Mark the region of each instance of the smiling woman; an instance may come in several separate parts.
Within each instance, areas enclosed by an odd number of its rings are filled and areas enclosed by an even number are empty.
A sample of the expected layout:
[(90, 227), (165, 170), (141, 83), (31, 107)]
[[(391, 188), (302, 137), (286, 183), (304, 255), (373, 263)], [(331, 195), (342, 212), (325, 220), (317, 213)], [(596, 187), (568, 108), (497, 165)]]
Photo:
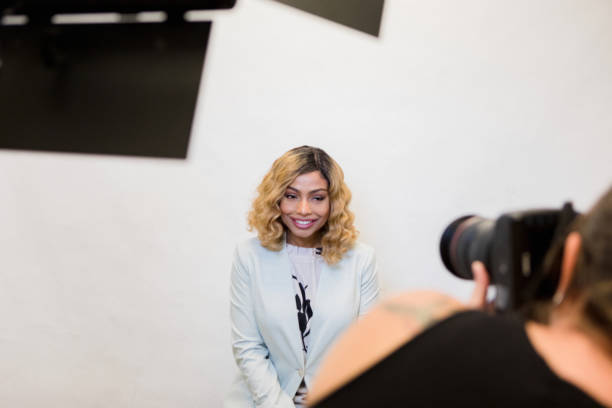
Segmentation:
[(366, 245), (356, 242), (357, 232), (353, 224), (354, 216), (348, 208), (351, 197), (340, 166), (321, 149), (303, 146), (289, 151), (275, 161), (261, 183), (248, 218), (250, 228), (257, 231), (258, 236), (238, 245), (234, 257), (231, 279), (231, 304), (232, 348), (240, 374), (225, 401), (225, 407), (243, 407), (247, 406), (284, 407), (302, 406), (313, 377), (325, 352), (338, 335), (353, 321), (371, 307), (379, 296), (374, 251)]
[(325, 187), (321, 183), (317, 188), (325, 188), (329, 200), (329, 216), (327, 222), (321, 225), (320, 229), (309, 229), (308, 235), (324, 249), (322, 256), (330, 264), (336, 264), (356, 240), (357, 233), (353, 224), (354, 216), (348, 207), (351, 199), (351, 193), (344, 181), (344, 175), (342, 169), (324, 150), (313, 147), (303, 146), (288, 151), (274, 162), (271, 169), (264, 177), (258, 188), (258, 197), (254, 200), (251, 212), (248, 217), (249, 227), (258, 231), (258, 237), (264, 247), (272, 251), (281, 251), (286, 241), (285, 231), (292, 223), (281, 217), (283, 212), (281, 206), (295, 190), (291, 190), (300, 177), (309, 173), (318, 173), (325, 181)]
[(281, 219), (287, 230), (286, 237), (289, 244), (304, 247), (317, 247), (320, 243), (319, 232), (329, 219), (330, 205), (328, 194), (328, 183), (319, 170), (300, 175), (294, 181), (287, 189), (280, 203)]

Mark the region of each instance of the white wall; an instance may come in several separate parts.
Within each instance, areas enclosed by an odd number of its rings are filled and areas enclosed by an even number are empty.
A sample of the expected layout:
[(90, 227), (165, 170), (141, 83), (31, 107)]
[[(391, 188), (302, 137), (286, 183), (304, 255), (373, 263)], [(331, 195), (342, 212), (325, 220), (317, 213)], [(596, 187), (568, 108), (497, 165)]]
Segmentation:
[(385, 293), (428, 286), (465, 298), (470, 288), (444, 271), (437, 253), (439, 233), (450, 220), (469, 211), (493, 217), (505, 210), (535, 206), (557, 206), (569, 198), (583, 211), (612, 181), (612, 2), (605, 0), (387, 0), (380, 38), (374, 38), (268, 0), (242, 0), (233, 11), (216, 13), (188, 161), (0, 151), (0, 407), (218, 407), (235, 371), (229, 344), (228, 300), (229, 268), (233, 245), (245, 236), (245, 216), (258, 182), (276, 157), (291, 147), (307, 143), (324, 148), (342, 165), (354, 194), (353, 206), (362, 240), (377, 248)]

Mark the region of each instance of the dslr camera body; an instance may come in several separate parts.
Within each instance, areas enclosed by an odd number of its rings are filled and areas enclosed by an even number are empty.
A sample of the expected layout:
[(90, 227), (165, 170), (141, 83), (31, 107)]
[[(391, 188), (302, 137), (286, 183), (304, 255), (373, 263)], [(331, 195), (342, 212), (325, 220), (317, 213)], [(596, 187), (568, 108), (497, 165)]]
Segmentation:
[(461, 217), (450, 223), (443, 233), (440, 242), (440, 254), (445, 267), (456, 276), (463, 279), (473, 279), (471, 264), (477, 260), (483, 262), (497, 291), (494, 303), (496, 311), (503, 312), (520, 309), (531, 301), (552, 298), (558, 283), (562, 251), (548, 253), (552, 246), (562, 245), (568, 232), (568, 228), (578, 214), (572, 207), (571, 203), (567, 203), (560, 209), (527, 210), (505, 213), (495, 220), (472, 215)]

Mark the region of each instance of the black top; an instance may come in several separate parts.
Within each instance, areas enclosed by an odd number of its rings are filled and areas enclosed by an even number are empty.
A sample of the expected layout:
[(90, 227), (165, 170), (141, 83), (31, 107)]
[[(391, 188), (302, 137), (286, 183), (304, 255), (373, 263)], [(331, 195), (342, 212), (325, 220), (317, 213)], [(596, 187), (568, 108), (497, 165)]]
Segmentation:
[(331, 407), (476, 407), (601, 407), (598, 403), (576, 387), (558, 377), (533, 348), (527, 337), (523, 322), (517, 318), (508, 316), (490, 316), (481, 312), (469, 311), (456, 314), (424, 331), (386, 358), (318, 404), (316, 408)]

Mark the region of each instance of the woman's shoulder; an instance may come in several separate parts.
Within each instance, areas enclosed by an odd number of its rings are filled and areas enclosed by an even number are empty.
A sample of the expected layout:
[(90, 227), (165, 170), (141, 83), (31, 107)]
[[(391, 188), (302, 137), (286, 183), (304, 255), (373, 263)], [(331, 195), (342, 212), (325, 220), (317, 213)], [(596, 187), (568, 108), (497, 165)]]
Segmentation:
[(236, 249), (241, 251), (248, 250), (252, 250), (258, 248), (256, 247), (261, 247), (261, 243), (257, 237), (255, 236), (252, 236), (241, 239), (236, 245)]
[(375, 251), (373, 247), (360, 241), (356, 241), (350, 249), (345, 253), (343, 255), (338, 265), (345, 265), (343, 266), (351, 265), (355, 266), (356, 265), (361, 268), (366, 268), (370, 265), (376, 264), (376, 256)]
[(234, 256), (241, 259), (247, 259), (253, 257), (264, 258), (275, 257), (279, 255), (280, 251), (273, 251), (263, 246), (260, 240), (256, 237), (249, 237), (242, 240), (237, 243), (235, 249)]
[(375, 257), (375, 251), (373, 247), (367, 244), (360, 241), (356, 241), (353, 245), (347, 252), (344, 256), (353, 257), (363, 257), (370, 258)]
[(255, 254), (260, 251), (265, 249), (261, 244), (260, 240), (256, 237), (248, 237), (243, 239), (236, 244), (235, 251), (235, 256), (241, 257), (245, 257), (250, 255)]

